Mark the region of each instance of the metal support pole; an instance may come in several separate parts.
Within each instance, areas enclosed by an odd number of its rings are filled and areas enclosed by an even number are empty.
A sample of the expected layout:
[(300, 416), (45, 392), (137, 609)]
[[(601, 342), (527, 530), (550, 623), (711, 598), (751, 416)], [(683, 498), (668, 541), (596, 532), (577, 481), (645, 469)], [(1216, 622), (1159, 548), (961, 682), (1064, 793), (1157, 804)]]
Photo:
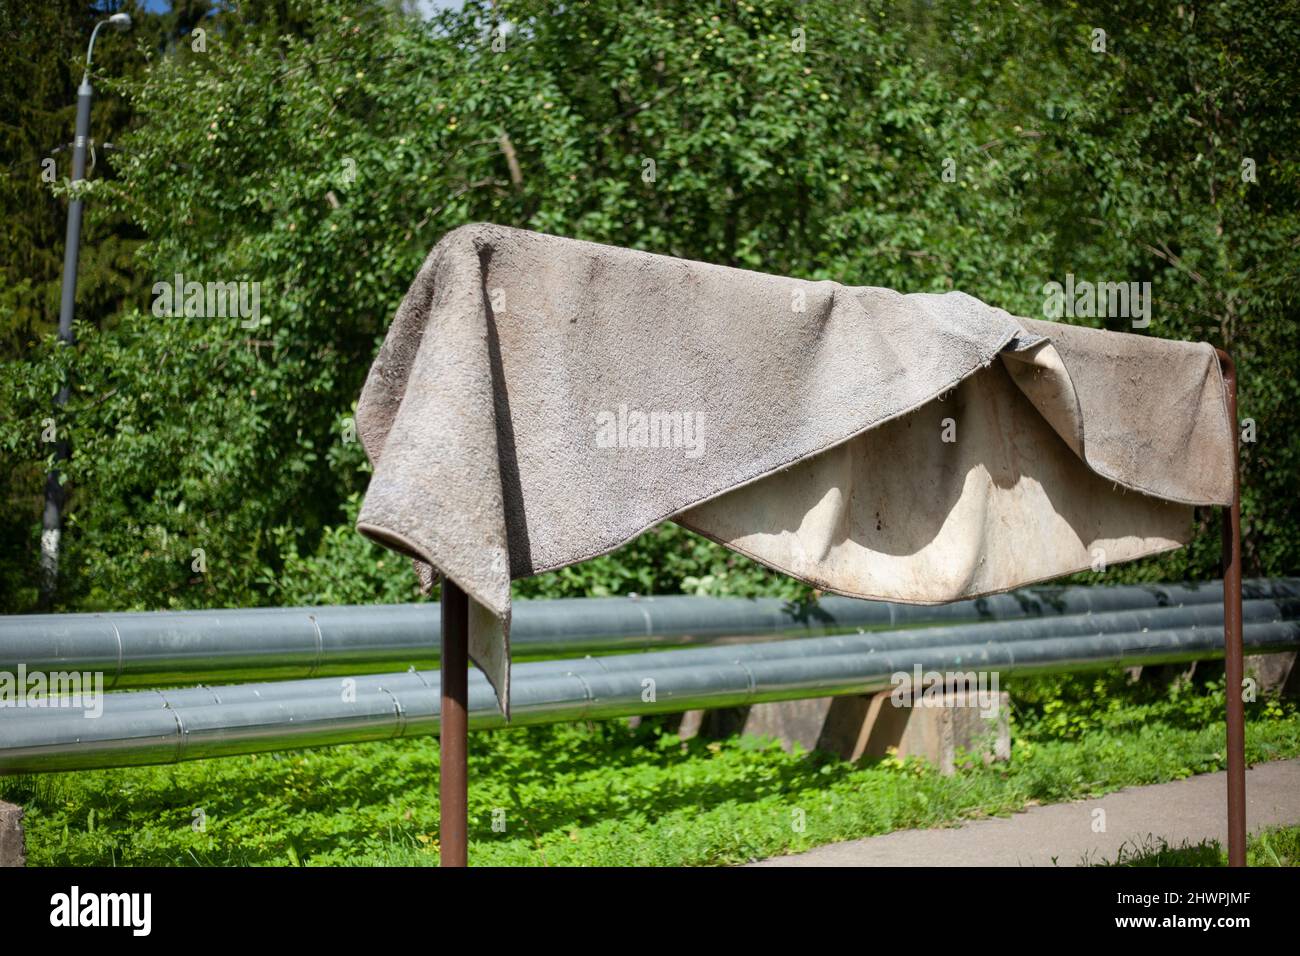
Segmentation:
[(467, 867), (467, 799), (468, 677), (468, 598), (464, 591), (444, 574), (442, 582), (441, 610), (442, 618), (441, 651), (440, 774), (440, 860), (442, 866)]
[(1245, 867), (1246, 860), (1245, 748), (1243, 690), (1242, 574), (1239, 453), (1237, 411), (1237, 385), (1235, 364), (1226, 351), (1217, 350), (1223, 374), (1229, 419), (1233, 432), (1233, 497), (1231, 506), (1223, 510), (1223, 565), (1227, 755), (1228, 864), (1233, 867)]

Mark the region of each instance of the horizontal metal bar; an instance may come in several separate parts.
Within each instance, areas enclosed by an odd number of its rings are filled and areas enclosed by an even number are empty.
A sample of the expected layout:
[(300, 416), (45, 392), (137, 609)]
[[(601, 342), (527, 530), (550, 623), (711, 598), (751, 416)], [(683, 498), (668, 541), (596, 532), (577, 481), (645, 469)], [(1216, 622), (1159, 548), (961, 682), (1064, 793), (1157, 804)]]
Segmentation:
[[(436, 664), (440, 635), (439, 605), (424, 604), (12, 616), (0, 617), (0, 670), (102, 671), (109, 689), (255, 680), (283, 680)], [(516, 659), (714, 643), (737, 637), (752, 639), (963, 622), (1047, 618), (1130, 609), (1183, 607), (1221, 601), (1221, 581), (1201, 584), (1094, 587), (1038, 587), (939, 606), (905, 605), (829, 596), (806, 608), (777, 599), (742, 599), (675, 596), (520, 601), (515, 604), (510, 642)], [(1300, 578), (1247, 581), (1246, 598), (1300, 598)]]
[[(801, 657), (906, 651), (929, 647), (946, 647), (1022, 641), (1055, 637), (1088, 638), (1107, 634), (1167, 629), (1206, 627), (1222, 632), (1223, 605), (1214, 603), (1176, 607), (1110, 612), (893, 631), (871, 631), (799, 639), (798, 652)], [(317, 695), (322, 684), (318, 678), (212, 687), (164, 689), (125, 695), (114, 704), (119, 710), (173, 708), (290, 699)], [(791, 655), (791, 642), (789, 640), (699, 647), (673, 652), (674, 658), (695, 667), (736, 660), (783, 659)], [(1300, 599), (1247, 601), (1242, 605), (1245, 622), (1262, 623), (1300, 618)], [(583, 664), (571, 658), (532, 663), (522, 672), (532, 676), (570, 673)], [(630, 654), (601, 657), (596, 667), (603, 673), (642, 668), (645, 655)], [(43, 710), (18, 708), (12, 712), (11, 719), (38, 719)], [(359, 675), (353, 681), (370, 682), (375, 678)]]
[[(732, 706), (766, 701), (870, 693), (889, 688), (893, 675), (914, 670), (997, 672), (999, 677), (1222, 657), (1222, 627), (1195, 626), (1081, 636), (1058, 636), (937, 646), (901, 646), (872, 650), (826, 647), (824, 653), (808, 654), (808, 639), (730, 647), (731, 655), (712, 655), (713, 647), (570, 661), (562, 671), (555, 661), (519, 664), (512, 681), (512, 726)], [(158, 763), (437, 733), (439, 688), (437, 672), (409, 672), (347, 679), (325, 678), (300, 683), (293, 697), (262, 696), (278, 684), (209, 688), (210, 701), (175, 702), (156, 692), (105, 694), (102, 714), (94, 720), (73, 709), (43, 709), (40, 720), (16, 719), (0, 711), (0, 773), (42, 772)], [(1243, 637), (1249, 654), (1300, 648), (1300, 620), (1247, 623)], [(492, 690), (478, 671), (470, 673), (470, 724), (476, 730), (504, 727)]]

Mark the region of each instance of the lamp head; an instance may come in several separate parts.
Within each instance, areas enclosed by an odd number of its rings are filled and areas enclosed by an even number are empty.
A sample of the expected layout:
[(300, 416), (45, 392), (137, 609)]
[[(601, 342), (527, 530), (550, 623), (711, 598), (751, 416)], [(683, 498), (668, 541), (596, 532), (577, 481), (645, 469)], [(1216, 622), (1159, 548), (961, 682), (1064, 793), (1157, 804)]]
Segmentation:
[(123, 32), (129, 30), (132, 24), (131, 16), (123, 11), (112, 15), (108, 19), (108, 23), (118, 30)]

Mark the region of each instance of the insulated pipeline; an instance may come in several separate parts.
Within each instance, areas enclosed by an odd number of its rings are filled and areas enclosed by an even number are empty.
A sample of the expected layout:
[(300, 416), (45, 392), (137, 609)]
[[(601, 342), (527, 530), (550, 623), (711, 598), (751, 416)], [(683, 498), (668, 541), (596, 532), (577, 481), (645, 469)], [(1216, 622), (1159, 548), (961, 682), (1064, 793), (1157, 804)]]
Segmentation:
[[(101, 672), (109, 689), (260, 680), (285, 680), (436, 664), (441, 630), (438, 604), (423, 604), (85, 614), (0, 616), (0, 670)], [(1068, 616), (1131, 610), (1162, 610), (1219, 603), (1222, 597), (1220, 581), (1191, 585), (1138, 585), (1107, 587), (1037, 587), (939, 606), (902, 605), (828, 596), (806, 607), (779, 600), (674, 596), (520, 601), (515, 604), (511, 641), (516, 659), (717, 643), (728, 639), (767, 640), (792, 636), (985, 621), (1060, 620)], [(1246, 581), (1246, 599), (1300, 598), (1300, 578)]]
[[(915, 670), (1013, 675), (1185, 661), (1223, 656), (1222, 627), (1188, 626), (1078, 636), (1038, 636), (960, 644), (863, 647), (828, 645), (809, 655), (807, 639), (723, 648), (697, 648), (611, 657), (520, 664), (512, 681), (512, 726), (753, 704), (766, 701), (871, 693), (890, 688), (895, 675)], [(0, 713), (0, 773), (42, 772), (159, 763), (277, 750), (369, 741), (438, 732), (439, 681), (437, 672), (412, 672), (294, 682), (287, 695), (283, 684), (205, 688), (201, 697), (178, 691), (105, 694), (101, 716), (92, 719), (71, 708), (42, 709), (39, 719)], [(1255, 622), (1243, 627), (1247, 653), (1300, 649), (1300, 620), (1269, 620), (1257, 609)], [(490, 687), (479, 672), (470, 673), (469, 725), (480, 730), (505, 726)]]
[[(784, 660), (796, 655), (804, 658), (908, 652), (935, 647), (966, 647), (1058, 638), (1076, 642), (1112, 634), (1206, 628), (1221, 639), (1223, 615), (1221, 604), (1200, 604), (1181, 607), (1109, 612), (908, 630), (864, 632), (787, 640), (697, 647), (676, 651), (606, 656), (589, 660), (567, 658), (516, 665), (512, 682), (548, 675), (563, 675), (590, 668), (599, 673), (646, 670), (647, 662), (673, 661), (675, 666), (706, 666), (734, 661)], [(131, 709), (175, 708), (249, 702), (265, 702), (317, 696), (323, 683), (318, 678), (271, 682), (167, 689), (112, 695), (119, 712)], [(1269, 623), (1300, 619), (1300, 599), (1258, 600), (1243, 602), (1245, 623)], [(387, 678), (357, 674), (350, 683), (330, 682), (333, 687), (371, 686)], [(35, 719), (48, 712), (35, 708), (15, 708), (6, 715), (11, 719)]]

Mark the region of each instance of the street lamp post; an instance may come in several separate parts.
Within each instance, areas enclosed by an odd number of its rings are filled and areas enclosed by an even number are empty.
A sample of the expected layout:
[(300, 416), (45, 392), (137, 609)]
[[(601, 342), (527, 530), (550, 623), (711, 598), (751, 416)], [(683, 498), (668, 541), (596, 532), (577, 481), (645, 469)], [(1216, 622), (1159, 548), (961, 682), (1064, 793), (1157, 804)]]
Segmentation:
[[(58, 466), (47, 474), (41, 543), (41, 602), (47, 610), (52, 603), (57, 584), (62, 516), (64, 495)], [(88, 45), (85, 70), (79, 87), (71, 179), (73, 186), (84, 179), (89, 138), (93, 89), (89, 78), (94, 44), (99, 30), (107, 24), (123, 32), (131, 27), (131, 17), (125, 13), (116, 13), (95, 25)], [(68, 211), (58, 333), (60, 342), (69, 345), (74, 343), (73, 325), (83, 202), (73, 189)], [(56, 461), (66, 461), (69, 456), (69, 444), (56, 420)], [(56, 397), (56, 410), (66, 406), (70, 385), (65, 379)]]

